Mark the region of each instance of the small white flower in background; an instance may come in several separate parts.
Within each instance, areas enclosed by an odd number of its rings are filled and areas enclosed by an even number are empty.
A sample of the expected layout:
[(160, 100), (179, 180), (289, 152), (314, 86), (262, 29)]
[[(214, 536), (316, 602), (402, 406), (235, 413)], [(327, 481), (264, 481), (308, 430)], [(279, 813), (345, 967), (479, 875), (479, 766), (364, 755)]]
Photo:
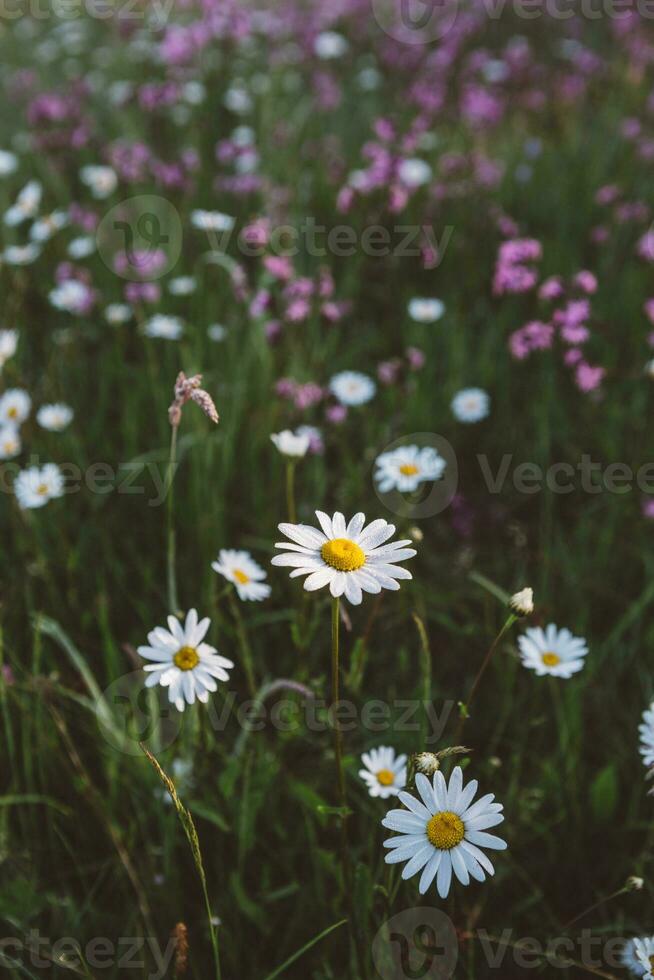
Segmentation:
[(18, 225), (27, 220), (36, 216), (41, 202), (42, 192), (42, 186), (40, 182), (35, 180), (27, 183), (19, 193), (15, 203), (4, 215), (4, 221), (6, 225), (13, 227)]
[(379, 70), (374, 67), (367, 67), (362, 69), (357, 77), (357, 82), (360, 88), (364, 91), (375, 91), (380, 87), (383, 77)]
[(11, 266), (23, 266), (31, 264), (39, 258), (41, 251), (39, 247), (34, 242), (23, 246), (7, 246), (2, 253), (2, 262)]
[(330, 392), (345, 406), (358, 406), (368, 403), (374, 396), (376, 392), (376, 383), (367, 375), (354, 371), (343, 371), (333, 376), (329, 383)]
[(126, 304), (113, 303), (107, 306), (104, 311), (105, 317), (111, 325), (119, 325), (129, 321), (132, 316), (132, 310), (130, 306)]
[(65, 492), (63, 476), (57, 464), (47, 464), (42, 467), (34, 466), (20, 472), (17, 476), (14, 483), (14, 491), (20, 509), (36, 509), (44, 506), (53, 499), (61, 497)]
[(20, 435), (18, 429), (10, 425), (2, 425), (0, 428), (0, 460), (7, 460), (12, 459), (19, 455), (21, 451), (21, 444)]
[(643, 763), (649, 767), (654, 766), (654, 700), (643, 713), (641, 723), (639, 726), (640, 744), (639, 751), (643, 759)]
[(197, 284), (195, 278), (191, 276), (181, 276), (170, 280), (168, 284), (168, 290), (171, 295), (180, 296), (186, 296), (191, 294), (195, 291)]
[(18, 331), (11, 329), (0, 330), (0, 370), (7, 361), (15, 355), (17, 349), (18, 339)]
[(333, 31), (324, 31), (317, 36), (314, 43), (314, 51), (317, 57), (323, 60), (328, 60), (340, 58), (348, 51), (349, 47), (347, 39), (342, 35)]
[(585, 658), (589, 651), (585, 640), (574, 636), (567, 628), (559, 629), (553, 624), (549, 624), (544, 631), (539, 627), (529, 628), (518, 639), (521, 659), (524, 666), (535, 671), (538, 676), (549, 675), (566, 679), (583, 668)]
[(446, 467), (446, 462), (434, 448), (412, 445), (400, 447), (382, 454), (375, 461), (376, 470), (375, 479), (379, 490), (384, 493), (394, 490), (401, 492), (414, 492), (422, 482), (435, 481), (441, 477)]
[(639, 891), (643, 889), (645, 883), (643, 877), (634, 876), (630, 876), (627, 880), (625, 884), (625, 889), (630, 892), (633, 891)]
[(441, 771), (435, 772), (432, 783), (419, 772), (415, 781), (421, 800), (405, 792), (399, 793), (399, 799), (407, 809), (392, 809), (382, 821), (383, 826), (401, 834), (384, 842), (389, 851), (385, 859), (388, 864), (406, 862), (401, 877), (406, 880), (420, 871), (419, 892), (424, 895), (436, 877), (437, 892), (444, 900), (449, 893), (453, 873), (463, 885), (469, 885), (471, 877), (480, 882), (495, 872), (493, 866), (482, 849), (503, 850), (507, 847), (505, 840), (485, 832), (503, 821), (502, 805), (494, 802), (494, 795), (489, 794), (472, 803), (479, 785), (474, 779), (464, 789), (462, 769), (457, 766), (453, 771), (448, 785)]
[(222, 342), (227, 336), (227, 328), (221, 324), (216, 323), (211, 325), (207, 329), (207, 333), (210, 340), (214, 342)]
[(227, 91), (223, 100), (225, 107), (236, 114), (246, 114), (252, 109), (253, 105), (252, 99), (246, 88), (242, 84), (237, 82), (232, 85)]
[(445, 305), (440, 299), (414, 298), (408, 303), (408, 312), (410, 317), (416, 322), (426, 324), (435, 322), (442, 318), (445, 312)]
[(210, 626), (210, 620), (206, 618), (199, 621), (197, 611), (192, 608), (187, 614), (184, 626), (172, 615), (167, 618), (168, 629), (159, 626), (148, 634), (148, 646), (138, 647), (138, 653), (145, 659), (152, 662), (144, 666), (144, 670), (149, 673), (145, 687), (152, 687), (158, 684), (168, 688), (169, 701), (181, 712), (187, 703), (192, 705), (196, 699), (203, 703), (208, 701), (209, 693), (217, 691), (217, 681), (229, 681), (228, 670), (234, 667), (233, 662), (219, 655), (216, 649), (203, 641)]
[(32, 241), (38, 243), (46, 243), (58, 231), (67, 226), (69, 222), (69, 217), (67, 213), (63, 211), (57, 211), (38, 219), (31, 225), (29, 236)]
[(305, 456), (310, 446), (310, 438), (306, 435), (299, 435), (289, 430), (284, 430), (279, 433), (274, 433), (269, 437), (281, 454), (293, 458), (301, 458)]
[(57, 432), (63, 431), (70, 423), (74, 416), (73, 410), (68, 405), (61, 403), (45, 404), (38, 410), (36, 418), (39, 425), (48, 431)]
[(509, 603), (509, 607), (517, 616), (526, 616), (531, 614), (534, 610), (533, 593), (533, 589), (529, 588), (525, 588), (511, 596)]
[(221, 549), (217, 560), (212, 563), (213, 570), (235, 585), (239, 599), (247, 601), (260, 601), (267, 598), (271, 592), (271, 587), (264, 583), (266, 572), (258, 565), (247, 551), (226, 549)]
[(370, 797), (378, 797), (385, 799), (391, 796), (395, 796), (405, 787), (407, 773), (406, 769), (407, 755), (396, 756), (393, 747), (379, 747), (363, 753), (361, 759), (365, 768), (359, 771), (359, 775), (367, 785)]
[(96, 240), (91, 236), (79, 236), (72, 240), (68, 245), (67, 252), (70, 257), (78, 260), (88, 257), (94, 253), (96, 249)]
[(480, 388), (467, 388), (457, 393), (451, 403), (451, 410), (458, 421), (466, 423), (475, 423), (484, 419), (489, 415), (490, 407), (490, 399), (488, 394)]
[(4, 150), (0, 150), (0, 177), (4, 177), (10, 175), (16, 171), (18, 167), (18, 160), (17, 156), (9, 151)]
[(621, 957), (623, 964), (632, 974), (645, 980), (651, 980), (654, 976), (654, 936), (634, 938), (628, 941), (622, 951)]
[(291, 567), (290, 578), (306, 575), (304, 589), (311, 592), (328, 586), (334, 598), (344, 595), (354, 605), (361, 604), (363, 592), (378, 594), (385, 588), (396, 592), (400, 587), (398, 580), (412, 578), (411, 572), (396, 563), (416, 556), (416, 550), (406, 547), (412, 543), (407, 539), (385, 544), (395, 532), (395, 527), (382, 519), (375, 520), (365, 528), (365, 514), (357, 513), (347, 525), (343, 514), (338, 512), (331, 517), (320, 511), (315, 511), (322, 530), (307, 525), (282, 523), (278, 529), (292, 541), (275, 544), (283, 553), (273, 556), (272, 565)]
[(53, 307), (61, 311), (76, 314), (83, 312), (88, 301), (89, 290), (87, 286), (78, 280), (70, 279), (62, 282), (49, 293), (49, 300)]
[(221, 212), (212, 212), (196, 209), (191, 212), (191, 224), (197, 229), (205, 231), (223, 232), (230, 231), (235, 227), (236, 218)]
[(432, 168), (424, 161), (418, 158), (409, 158), (401, 161), (398, 168), (398, 175), (402, 183), (407, 187), (411, 189), (417, 188), (430, 182), (432, 175)]
[(309, 452), (313, 454), (322, 454), (324, 451), (324, 443), (322, 433), (320, 429), (314, 426), (308, 425), (300, 425), (295, 431), (296, 436), (306, 436), (309, 440)]
[(8, 389), (0, 398), (0, 424), (8, 424), (17, 427), (24, 423), (30, 413), (32, 403), (30, 395), (23, 389), (13, 388), (15, 389)]
[(645, 364), (644, 372), (647, 374), (649, 378), (654, 379), (654, 358)]
[(171, 340), (175, 341), (180, 339), (183, 335), (184, 329), (183, 321), (178, 317), (164, 314), (155, 314), (147, 320), (143, 327), (143, 331), (144, 335), (150, 338)]
[(207, 93), (206, 87), (201, 82), (195, 81), (189, 81), (184, 84), (182, 88), (182, 94), (185, 101), (192, 105), (199, 105), (205, 101)]
[(230, 139), (237, 146), (242, 148), (254, 145), (256, 141), (256, 136), (255, 131), (252, 127), (243, 125), (238, 126), (232, 131)]
[(102, 200), (110, 196), (117, 187), (118, 181), (116, 172), (110, 166), (96, 165), (89, 165), (84, 167), (80, 171), (80, 179), (89, 189), (93, 197), (98, 200)]

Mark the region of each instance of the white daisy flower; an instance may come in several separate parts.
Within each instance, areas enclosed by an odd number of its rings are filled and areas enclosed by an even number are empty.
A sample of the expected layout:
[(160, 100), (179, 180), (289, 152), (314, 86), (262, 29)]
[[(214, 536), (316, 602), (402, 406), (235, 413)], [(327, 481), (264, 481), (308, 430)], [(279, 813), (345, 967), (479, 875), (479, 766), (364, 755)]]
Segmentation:
[(365, 768), (359, 771), (359, 776), (367, 784), (370, 796), (385, 799), (391, 796), (395, 796), (405, 787), (407, 773), (406, 769), (407, 755), (401, 755), (396, 757), (394, 748), (382, 746), (363, 753), (361, 759)]
[(553, 624), (549, 624), (544, 631), (539, 627), (529, 628), (518, 639), (521, 659), (524, 666), (535, 671), (538, 676), (549, 675), (566, 679), (583, 668), (585, 658), (589, 651), (585, 640), (574, 636), (567, 628), (559, 629)]
[(88, 301), (89, 291), (87, 286), (78, 280), (74, 279), (69, 279), (62, 282), (49, 293), (49, 300), (55, 309), (72, 314), (77, 314), (83, 311)]
[(162, 314), (155, 314), (147, 320), (143, 327), (143, 331), (144, 335), (150, 338), (172, 340), (176, 341), (180, 339), (184, 331), (183, 321), (179, 317)]
[(15, 172), (18, 167), (18, 160), (17, 156), (9, 151), (4, 150), (0, 150), (0, 177), (5, 177)]
[(636, 939), (629, 939), (626, 943), (621, 952), (621, 959), (623, 966), (635, 976), (643, 978), (644, 974), (644, 968), (637, 958), (636, 943)]
[(67, 248), (67, 252), (70, 257), (77, 260), (89, 257), (96, 251), (96, 240), (91, 236), (79, 236), (70, 241)]
[(398, 175), (401, 181), (409, 188), (414, 189), (429, 183), (432, 177), (432, 168), (424, 161), (418, 158), (409, 158), (401, 161), (398, 168)]
[(375, 479), (379, 490), (384, 493), (394, 490), (401, 492), (414, 492), (421, 483), (440, 479), (446, 467), (446, 462), (434, 448), (410, 445), (396, 448), (377, 457), (375, 464), (376, 468)]
[(227, 337), (227, 330), (225, 326), (221, 324), (216, 323), (211, 325), (207, 329), (207, 333), (210, 340), (214, 342), (221, 342)]
[(229, 678), (228, 670), (234, 667), (233, 662), (217, 653), (216, 649), (203, 641), (211, 622), (208, 618), (198, 621), (197, 610), (191, 609), (187, 614), (184, 626), (172, 614), (167, 618), (168, 629), (159, 626), (148, 634), (148, 646), (140, 646), (137, 651), (143, 658), (152, 662), (144, 666), (144, 670), (149, 673), (145, 687), (152, 687), (158, 684), (168, 688), (168, 699), (180, 712), (184, 710), (186, 703), (193, 704), (196, 699), (203, 703), (208, 701), (209, 693), (217, 691), (217, 680), (228, 682)]
[(635, 962), (640, 971), (637, 975), (641, 976), (645, 980), (653, 980), (654, 976), (654, 936), (650, 937), (636, 938), (633, 941), (635, 957)]
[(11, 425), (2, 425), (0, 428), (0, 460), (7, 460), (12, 459), (19, 455), (21, 451), (21, 442), (18, 429)]
[(330, 60), (340, 58), (348, 51), (349, 45), (347, 39), (342, 35), (334, 31), (324, 31), (317, 36), (314, 42), (314, 51), (317, 57), (323, 60)]
[(336, 512), (332, 518), (320, 511), (315, 511), (322, 530), (307, 525), (282, 523), (278, 528), (292, 541), (275, 544), (284, 552), (272, 558), (272, 565), (293, 567), (289, 577), (308, 575), (303, 586), (308, 591), (314, 591), (328, 586), (334, 598), (344, 595), (354, 605), (361, 604), (363, 592), (378, 594), (383, 588), (395, 591), (400, 588), (398, 580), (412, 578), (411, 572), (395, 563), (414, 557), (416, 553), (408, 539), (385, 544), (395, 531), (395, 527), (382, 519), (375, 520), (365, 528), (365, 514), (357, 513), (347, 525), (343, 513)]
[(13, 388), (6, 391), (0, 398), (0, 424), (9, 424), (15, 427), (19, 426), (24, 423), (30, 413), (32, 404), (30, 395), (23, 389)]
[(68, 405), (61, 403), (45, 404), (38, 410), (36, 418), (39, 425), (48, 431), (57, 432), (63, 431), (70, 423), (74, 416), (73, 410)]
[(643, 714), (641, 724), (639, 725), (640, 743), (639, 751), (643, 759), (644, 764), (649, 767), (654, 766), (654, 700)]
[(279, 433), (274, 433), (269, 437), (281, 454), (293, 458), (301, 458), (305, 456), (310, 446), (310, 439), (308, 435), (297, 434), (289, 430), (284, 430)]
[(40, 256), (41, 252), (40, 248), (34, 242), (23, 246), (7, 246), (2, 253), (2, 261), (6, 264), (12, 266), (23, 266), (31, 264)]
[(333, 376), (329, 383), (330, 392), (345, 406), (358, 406), (369, 402), (374, 396), (376, 392), (375, 382), (368, 376), (362, 373), (354, 371), (343, 371)]
[(129, 321), (132, 315), (132, 308), (127, 304), (114, 303), (109, 305), (104, 309), (105, 317), (111, 325), (119, 325)]
[(424, 894), (435, 878), (438, 893), (444, 900), (449, 892), (453, 873), (463, 885), (468, 885), (471, 877), (478, 881), (484, 881), (486, 874), (494, 875), (493, 866), (481, 848), (496, 850), (506, 850), (506, 841), (485, 832), (504, 820), (502, 805), (494, 802), (494, 795), (489, 794), (472, 803), (478, 788), (477, 780), (472, 780), (464, 790), (462, 768), (456, 767), (453, 771), (448, 785), (441, 771), (435, 772), (432, 783), (423, 774), (417, 773), (415, 782), (421, 801), (406, 792), (399, 793), (399, 799), (408, 809), (392, 809), (382, 821), (383, 826), (401, 834), (384, 842), (384, 846), (390, 849), (385, 859), (386, 863), (408, 862), (402, 872), (402, 878), (407, 879), (422, 870), (419, 885), (420, 894)]
[(445, 305), (440, 299), (414, 298), (408, 303), (408, 312), (410, 317), (416, 322), (425, 324), (429, 323), (433, 323), (441, 319), (445, 312)]
[(230, 231), (234, 228), (236, 220), (234, 217), (220, 212), (213, 212), (198, 209), (191, 211), (191, 224), (198, 230), (220, 232)]
[(57, 464), (47, 464), (42, 467), (34, 466), (22, 471), (18, 474), (14, 483), (14, 490), (20, 509), (35, 509), (40, 508), (47, 504), (50, 500), (61, 497), (65, 491), (63, 475)]
[(230, 138), (233, 143), (239, 147), (243, 148), (254, 145), (256, 141), (256, 135), (255, 131), (252, 127), (245, 125), (239, 125), (232, 132)]
[(40, 182), (34, 180), (27, 183), (19, 193), (15, 203), (4, 215), (4, 220), (5, 224), (11, 227), (19, 225), (24, 221), (35, 217), (37, 213), (41, 202), (42, 192), (42, 186)]
[(11, 329), (2, 329), (0, 332), (0, 370), (8, 360), (15, 355), (17, 349), (18, 339), (18, 331)]
[(110, 196), (117, 187), (118, 181), (116, 172), (110, 166), (96, 165), (87, 165), (80, 169), (80, 179), (90, 190), (93, 197), (98, 200), (103, 200)]
[(171, 295), (180, 296), (186, 296), (192, 294), (196, 288), (196, 281), (194, 277), (190, 276), (179, 276), (170, 280), (168, 284), (168, 289)]
[(213, 562), (211, 567), (216, 572), (235, 585), (239, 599), (247, 601), (260, 601), (269, 597), (272, 588), (262, 581), (267, 577), (266, 572), (253, 559), (247, 551), (239, 550), (221, 549), (218, 556), (218, 560)]
[(48, 215), (38, 219), (33, 223), (30, 229), (29, 236), (33, 242), (44, 243), (51, 239), (55, 233), (65, 227), (69, 222), (69, 217), (67, 213), (63, 211), (56, 211)]
[(452, 412), (458, 421), (466, 423), (475, 423), (482, 420), (488, 416), (490, 409), (490, 397), (485, 391), (479, 388), (467, 388), (457, 393), (451, 403)]

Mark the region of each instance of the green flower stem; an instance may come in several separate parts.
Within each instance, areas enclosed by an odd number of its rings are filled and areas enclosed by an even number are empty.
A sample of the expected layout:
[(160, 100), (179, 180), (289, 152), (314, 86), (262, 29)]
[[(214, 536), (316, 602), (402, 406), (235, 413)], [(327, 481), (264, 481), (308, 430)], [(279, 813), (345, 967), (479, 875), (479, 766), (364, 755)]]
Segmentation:
[(174, 480), (177, 461), (177, 439), (178, 427), (174, 424), (172, 427), (167, 480), (168, 497), (167, 502), (167, 568), (168, 602), (170, 611), (175, 616), (179, 610), (176, 574), (176, 536), (174, 520)]
[[(339, 806), (343, 811), (347, 810), (347, 798), (343, 764), (342, 734), (339, 721), (335, 709), (340, 699), (339, 633), (340, 611), (340, 598), (333, 598), (332, 603), (331, 630), (331, 637), (332, 657), (331, 661), (332, 673), (332, 722), (334, 733), (334, 745)], [(341, 832), (341, 858), (345, 887), (350, 897), (352, 880), (346, 824), (346, 814), (343, 812), (340, 818)]]
[(228, 593), (230, 606), (235, 621), (240, 649), (243, 657), (249, 694), (252, 699), (256, 700), (258, 687), (255, 677), (253, 657), (248, 637), (247, 632), (235, 594), (235, 589), (231, 588)]
[(286, 466), (286, 496), (288, 519), (290, 523), (296, 523), (295, 485), (295, 472), (296, 464), (294, 460), (288, 460)]
[(454, 744), (459, 744), (464, 725), (469, 715), (469, 710), (479, 688), (481, 681), (502, 638), (518, 619), (516, 615), (511, 613), (491, 645), (474, 680), (467, 699), (463, 705), (456, 734), (454, 740)]

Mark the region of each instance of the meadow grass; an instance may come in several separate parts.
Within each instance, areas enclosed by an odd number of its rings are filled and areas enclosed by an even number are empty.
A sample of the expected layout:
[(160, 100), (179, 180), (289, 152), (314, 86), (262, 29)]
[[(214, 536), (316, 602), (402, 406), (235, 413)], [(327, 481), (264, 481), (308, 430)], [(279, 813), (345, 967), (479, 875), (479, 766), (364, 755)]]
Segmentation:
[[(433, 126), (441, 146), (462, 153), (481, 148), (506, 166), (500, 185), (432, 206), (417, 195), (397, 223), (452, 226), (452, 239), (437, 270), (424, 270), (416, 259), (297, 256), (295, 274), (313, 276), (327, 263), (351, 312), (332, 327), (313, 314), (269, 345), (262, 321), (235, 299), (225, 267), (205, 261), (206, 242), (187, 233), (176, 273), (196, 276), (198, 287), (191, 297), (163, 296), (161, 311), (183, 316), (189, 326), (179, 344), (144, 338), (134, 323), (110, 328), (99, 311), (76, 318), (50, 307), (47, 296), (65, 247), (55, 238), (34, 266), (0, 269), (5, 306), (2, 325), (20, 329), (20, 351), (2, 372), (2, 388), (25, 387), (36, 402), (62, 400), (74, 406), (75, 422), (61, 435), (30, 429), (29, 452), (80, 467), (150, 464), (165, 476), (170, 436), (167, 412), (177, 371), (200, 372), (221, 416), (218, 427), (187, 406), (179, 432), (174, 514), (179, 605), (212, 617), (209, 640), (237, 666), (206, 707), (186, 708), (170, 745), (168, 721), (141, 731), (124, 722), (166, 701), (157, 688), (126, 709), (115, 683), (129, 673), (142, 680), (136, 648), (167, 613), (166, 508), (146, 469), (136, 478), (144, 493), (79, 491), (36, 511), (20, 511), (8, 494), (1, 505), (0, 659), (10, 670), (0, 688), (4, 758), (0, 815), (0, 916), (3, 936), (49, 936), (39, 954), (47, 961), (57, 938), (156, 936), (163, 946), (178, 921), (189, 927), (189, 976), (203, 980), (215, 974), (211, 937), (218, 935), (223, 978), (372, 978), (372, 939), (395, 912), (424, 905), (444, 909), (462, 934), (513, 930), (512, 937), (624, 937), (651, 933), (652, 808), (637, 750), (637, 722), (650, 697), (654, 562), (639, 492), (520, 493), (509, 481), (494, 495), (483, 482), (478, 453), (497, 471), (505, 453), (547, 469), (554, 462), (646, 463), (650, 453), (651, 383), (644, 375), (651, 267), (634, 256), (635, 231), (625, 224), (601, 247), (589, 243), (589, 230), (604, 219), (594, 199), (599, 186), (615, 182), (629, 198), (651, 201), (651, 166), (617, 135), (623, 117), (644, 115), (646, 81), (635, 84), (607, 26), (587, 23), (583, 39), (607, 65), (576, 104), (551, 99), (536, 118), (513, 107), (497, 128), (481, 133), (448, 112)], [(407, 700), (455, 704), (437, 744), (427, 746), (419, 731), (372, 732), (360, 726), (343, 734), (351, 883), (346, 895), (338, 854), (342, 811), (335, 781), (332, 734), (303, 724), (244, 733), (235, 710), (250, 698), (242, 656), (248, 643), (260, 703), (305, 702), (298, 688), (271, 687), (283, 678), (330, 702), (330, 601), (322, 591), (309, 596), (280, 569), (269, 569), (270, 601), (233, 605), (210, 565), (221, 547), (246, 548), (267, 570), (286, 510), (285, 465), (269, 434), (305, 421), (322, 425), (322, 408), (298, 416), (273, 391), (280, 376), (326, 383), (336, 371), (354, 368), (368, 372), (412, 343), (426, 352), (425, 368), (328, 429), (325, 454), (301, 459), (294, 472), (298, 521), (312, 524), (315, 508), (389, 518), (404, 538), (420, 532), (412, 578), (397, 595), (370, 596), (341, 623), (341, 694), (360, 709), (373, 699), (390, 703), (397, 721)], [(285, 87), (286, 66), (259, 64), (266, 48), (241, 51), (217, 43), (193, 69), (206, 85), (207, 99), (180, 136), (173, 121), (91, 98), (98, 138), (84, 150), (23, 155), (20, 176), (42, 179), (50, 207), (65, 207), (81, 193), (76, 173), (110, 138), (143, 138), (162, 155), (192, 144), (200, 156), (193, 189), (164, 192), (186, 222), (191, 207), (218, 207), (244, 221), (267, 208), (266, 195), (216, 198), (214, 143), (237, 123), (222, 102), (231, 79), (265, 71), (270, 79), (250, 118), (270, 187), (290, 189), (284, 221), (340, 222), (324, 156), (326, 134), (335, 136), (347, 172), (357, 167), (373, 120), (383, 115), (403, 119), (406, 73), (362, 94), (344, 67), (340, 108), (317, 113), (302, 64), (298, 88)], [(517, 658), (518, 624), (501, 639), (463, 731), (465, 771), (505, 805), (507, 851), (497, 856), (493, 880), (423, 897), (382, 859), (384, 802), (369, 798), (357, 774), (361, 752), (382, 743), (409, 754), (456, 743), (458, 710), (507, 612), (485, 581), (508, 593), (530, 584), (537, 599), (530, 625), (555, 622), (588, 639), (590, 651), (583, 671), (565, 683), (526, 672)], [(592, 352), (608, 373), (599, 393), (583, 395), (551, 350), (517, 363), (506, 348), (510, 333), (539, 314), (535, 296), (492, 296), (492, 275), (499, 243), (491, 206), (497, 206), (542, 243), (541, 277), (592, 269), (598, 279)], [(450, 441), (472, 527), (462, 536), (449, 510), (422, 520), (393, 518), (373, 489), (373, 461), (392, 441), (427, 431)], [(35, 63), (43, 89), (64, 85), (64, 62), (39, 63), (33, 39), (5, 29), (1, 39), (6, 106), (13, 73)], [(88, 71), (97, 43), (113, 52), (107, 78), (147, 80), (147, 73), (107, 27), (93, 22), (75, 71)], [(540, 46), (538, 61), (555, 73), (559, 26), (532, 27), (509, 19), (492, 25), (483, 43), (497, 51), (519, 30)], [(476, 426), (462, 426), (449, 412), (453, 394), (474, 383), (491, 394), (491, 416)], [(137, 745), (141, 739), (173, 782), (200, 841), (202, 874), (157, 773)], [(513, 960), (493, 972), (476, 938), (462, 941), (457, 977), (521, 976)], [(406, 303), (422, 295), (442, 298), (447, 316), (433, 327), (409, 322)], [(96, 255), (86, 261), (105, 306), (121, 299), (123, 284)], [(345, 218), (355, 229), (396, 220), (373, 195)], [(644, 890), (614, 898), (565, 931), (565, 923), (623, 886), (630, 874), (645, 878)], [(26, 129), (24, 99), (0, 125), (5, 146)], [(543, 141), (526, 182), (515, 180), (527, 136)], [(271, 285), (259, 262), (236, 256), (253, 288)], [(26, 955), (5, 969), (11, 978), (42, 976)], [(212, 344), (205, 329), (213, 321), (227, 325), (226, 341)], [(81, 975), (121, 976), (116, 963), (102, 972), (78, 964)], [(135, 977), (156, 969), (148, 950)], [(59, 978), (69, 968), (57, 958), (48, 968)], [(383, 43), (372, 33), (360, 56)], [(561, 977), (585, 975), (580, 969), (555, 969)], [(210, 721), (230, 709), (220, 731)], [(36, 24), (41, 40), (53, 25)]]

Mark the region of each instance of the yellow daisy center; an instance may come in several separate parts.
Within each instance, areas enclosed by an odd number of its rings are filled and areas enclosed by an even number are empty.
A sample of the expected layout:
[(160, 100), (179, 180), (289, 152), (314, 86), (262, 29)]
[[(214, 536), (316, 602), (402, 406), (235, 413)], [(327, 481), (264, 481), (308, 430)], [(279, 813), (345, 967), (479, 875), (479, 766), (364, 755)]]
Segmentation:
[(8, 409), (7, 414), (10, 419), (14, 419), (18, 417), (18, 412), (17, 407), (13, 406)]
[(234, 569), (233, 574), (238, 583), (242, 585), (248, 584), (250, 580), (249, 576), (239, 569)]
[(400, 473), (408, 476), (415, 475), (419, 472), (418, 467), (412, 464), (404, 464), (400, 466)]
[(383, 786), (390, 786), (394, 784), (395, 778), (395, 774), (391, 770), (385, 769), (381, 769), (377, 774), (377, 778), (379, 783)]
[(37, 491), (36, 491), (39, 496), (43, 496), (47, 495), (49, 489), (47, 484), (43, 483), (38, 486)]
[(194, 669), (199, 662), (199, 656), (195, 648), (189, 646), (185, 646), (180, 648), (173, 658), (175, 664), (181, 671), (188, 671)]
[(340, 538), (326, 542), (321, 548), (321, 555), (326, 564), (340, 571), (351, 571), (359, 569), (364, 565), (366, 557), (361, 547), (351, 540), (344, 538)]
[(455, 847), (463, 840), (465, 831), (464, 825), (459, 816), (449, 811), (444, 811), (433, 816), (427, 824), (427, 837), (433, 846), (441, 850), (449, 850)]
[(552, 667), (557, 666), (561, 662), (561, 658), (556, 654), (550, 651), (542, 653), (542, 662), (547, 666)]

